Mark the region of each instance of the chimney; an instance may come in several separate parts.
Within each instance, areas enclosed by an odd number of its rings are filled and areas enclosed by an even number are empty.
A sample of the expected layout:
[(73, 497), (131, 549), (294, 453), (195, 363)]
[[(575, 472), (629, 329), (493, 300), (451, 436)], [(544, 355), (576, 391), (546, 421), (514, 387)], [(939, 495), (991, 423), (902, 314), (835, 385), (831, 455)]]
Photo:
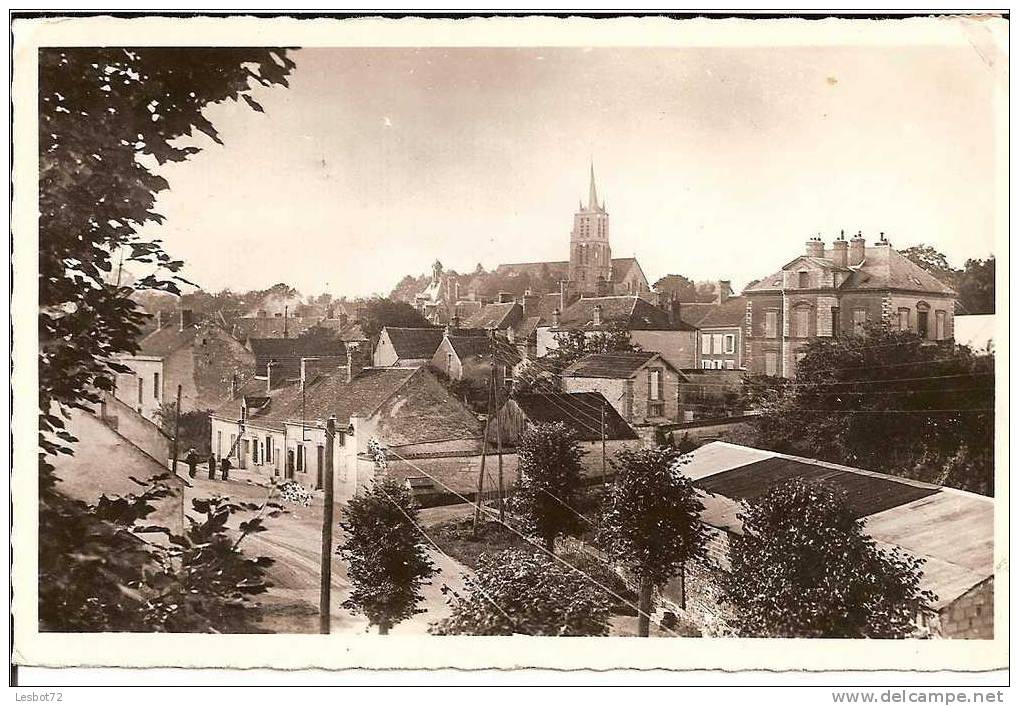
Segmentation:
[(596, 327), (600, 327), (602, 322), (601, 321), (602, 306), (599, 304), (593, 307), (592, 321), (592, 325)]
[(724, 304), (732, 295), (731, 281), (725, 280), (718, 280), (717, 285), (716, 304)]
[(504, 291), (499, 291), (497, 297), (497, 302), (501, 304), (502, 303), (507, 303), (512, 302), (513, 298), (512, 293)]
[(307, 378), (307, 364), (308, 358), (304, 357), (301, 357), (300, 362), (300, 368), (299, 389), (304, 390)]
[(347, 382), (350, 383), (358, 373), (360, 373), (368, 364), (365, 358), (361, 345), (357, 342), (352, 342), (347, 344), (346, 348), (347, 360)]
[(274, 381), (274, 369), (277, 364), (275, 360), (269, 360), (266, 365), (266, 394), (269, 395), (274, 388), (275, 379)]
[(875, 245), (882, 246), (886, 246), (890, 247), (891, 243), (887, 239), (884, 232), (879, 232), (879, 240)]
[(552, 311), (552, 319), (551, 323), (553, 328), (558, 328), (560, 324), (560, 310), (557, 308)]
[(537, 316), (541, 297), (528, 290), (521, 299), (521, 303), (524, 317)]
[(815, 236), (807, 240), (805, 251), (806, 256), (811, 257), (824, 258), (824, 247), (823, 242), (819, 237)]
[(845, 239), (844, 234), (841, 230), (839, 238), (833, 241), (832, 250), (832, 259), (836, 267), (846, 267), (848, 263), (848, 243)]
[(179, 317), (180, 331), (184, 331), (185, 329), (193, 324), (193, 311), (190, 309), (181, 309), (179, 313)]
[(233, 373), (231, 380), (231, 399), (236, 399), (238, 394), (238, 377), (236, 373)]
[(848, 250), (848, 267), (857, 266), (861, 264), (865, 258), (865, 240), (862, 236), (862, 232), (858, 232), (857, 235), (850, 240)]

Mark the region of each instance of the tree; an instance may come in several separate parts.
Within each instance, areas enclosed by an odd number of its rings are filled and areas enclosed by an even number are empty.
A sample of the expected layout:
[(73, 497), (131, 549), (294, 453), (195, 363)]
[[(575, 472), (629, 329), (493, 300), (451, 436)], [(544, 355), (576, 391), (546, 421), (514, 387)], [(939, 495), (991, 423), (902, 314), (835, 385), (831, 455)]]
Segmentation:
[(642, 350), (639, 345), (631, 342), (629, 330), (615, 328), (606, 331), (590, 332), (579, 330), (560, 331), (555, 334), (556, 347), (550, 349), (546, 355), (539, 359), (528, 359), (522, 367), (521, 374), (517, 375), (514, 382), (513, 393), (518, 394), (536, 391), (556, 391), (560, 388), (562, 370), (588, 355), (594, 353), (633, 352)]
[[(144, 522), (161, 502), (165, 503), (182, 490), (170, 488), (168, 474), (138, 483), (145, 488), (141, 493), (112, 498), (104, 496), (92, 506), (49, 491), (40, 499), (46, 509), (40, 513), (39, 619), (41, 630), (68, 632), (260, 632), (259, 616), (250, 598), (267, 590), (266, 572), (273, 562), (269, 557), (245, 557), (239, 546), (248, 535), (264, 531), (263, 517), (278, 517), (283, 508), (272, 500), (272, 489), (262, 504), (230, 502), (228, 498), (194, 499), (184, 532)], [(239, 513), (255, 514), (240, 522), (236, 531), (227, 530), (228, 521)], [(166, 536), (166, 542), (149, 541), (157, 533)]]
[(669, 299), (680, 302), (699, 302), (697, 287), (692, 280), (682, 275), (674, 274), (669, 274), (656, 281), (652, 287), (653, 290), (659, 294), (666, 295)]
[(474, 577), (467, 577), (465, 594), (461, 595), (444, 588), (451, 596), (451, 615), (434, 625), (430, 631), (437, 635), (467, 635), (482, 636), (519, 634), (535, 636), (603, 636), (608, 634), (610, 606), (602, 591), (581, 574), (551, 557), (524, 550), (508, 550), (496, 555), (482, 554)]
[(417, 511), (407, 488), (393, 480), (382, 477), (365, 493), (354, 497), (347, 503), (344, 513), (346, 521), (339, 523), (346, 539), (336, 552), (348, 563), (348, 577), (352, 587), (350, 595), (342, 605), (355, 614), (363, 614), (371, 625), (377, 625), (379, 634), (387, 634), (392, 626), (423, 610), (416, 607), (423, 598), (421, 589), (437, 572), (426, 551), (424, 540), (416, 526)]
[(552, 551), (557, 537), (578, 532), (580, 519), (573, 508), (582, 485), (581, 451), (576, 433), (563, 422), (529, 424), (518, 442), (518, 468), (519, 482), (517, 496), (521, 514), (530, 533), (540, 538), (548, 551)]
[(882, 550), (863, 530), (842, 493), (824, 484), (797, 480), (773, 488), (741, 509), (739, 515), (744, 533), (732, 537), (730, 556), (731, 569), (723, 575), (721, 586), (724, 599), (734, 611), (730, 626), (738, 635), (749, 637), (903, 638), (915, 633), (914, 619), (920, 612), (927, 611), (936, 597), (920, 588), (923, 560), (906, 555), (896, 548)]
[(959, 302), (966, 314), (995, 314), (995, 258), (992, 256), (986, 259), (970, 259), (966, 261), (965, 268), (957, 280), (956, 289), (959, 296)]
[[(207, 459), (211, 451), (211, 441), (212, 431), (210, 410), (192, 410), (180, 413), (179, 424), (179, 434), (177, 447), (182, 458), (187, 449), (194, 448), (202, 459)], [(164, 402), (159, 408), (158, 417), (160, 427), (167, 437), (173, 438), (177, 432), (176, 401)]]
[(802, 348), (794, 384), (758, 378), (752, 381), (762, 414), (750, 422), (759, 447), (841, 463), (986, 494), (993, 494), (994, 404), (994, 355), (974, 355), (969, 348), (948, 343), (932, 346), (914, 333), (894, 331), (884, 326), (872, 326), (866, 335), (813, 340)]
[[(87, 408), (113, 387), (115, 373), (128, 371), (114, 356), (137, 351), (137, 338), (147, 317), (133, 297), (146, 290), (180, 294), (182, 261), (172, 259), (159, 240), (145, 239), (139, 232), (146, 224), (163, 221), (153, 209), (157, 194), (170, 186), (149, 164), (183, 161), (200, 149), (184, 140), (198, 130), (219, 143), (220, 137), (202, 111), (212, 103), (242, 99), (254, 110), (263, 111), (250, 94), (253, 85), (285, 85), (293, 64), (283, 49), (146, 47), (49, 49), (39, 51), (39, 286), (40, 544), (40, 622), (58, 627), (74, 620), (75, 629), (169, 629), (152, 623), (160, 613), (153, 598), (176, 580), (166, 566), (193, 568), (186, 555), (188, 536), (177, 536), (178, 554), (169, 557), (152, 547), (141, 550), (135, 524), (146, 516), (149, 496), (133, 498), (129, 509), (116, 502), (90, 506), (68, 500), (59, 493), (47, 455), (73, 452), (74, 437), (65, 429), (66, 407)], [(229, 596), (198, 584), (193, 593), (176, 600), (212, 601), (192, 615), (184, 606), (179, 618), (187, 629), (220, 630), (215, 612)], [(116, 278), (113, 262), (138, 265), (153, 272), (139, 278)], [(197, 563), (238, 556), (206, 547), (191, 558)], [(230, 589), (244, 594), (249, 583), (240, 582)], [(252, 573), (250, 587), (258, 593), (260, 580)], [(110, 507), (122, 514), (107, 516)]]
[(402, 327), (428, 327), (432, 326), (417, 310), (405, 302), (394, 301), (376, 296), (365, 303), (364, 315), (359, 323), (365, 335), (373, 342), (377, 341), (379, 335), (382, 329), (387, 326)]
[(928, 272), (944, 284), (954, 289), (956, 288), (960, 271), (952, 267), (945, 255), (931, 246), (922, 243), (902, 250), (900, 254), (906, 257), (920, 267)]
[(195, 145), (182, 145), (179, 139), (197, 130), (220, 143), (218, 133), (202, 112), (207, 105), (242, 98), (252, 109), (263, 111), (250, 95), (252, 85), (287, 85), (286, 77), (294, 65), (282, 49), (149, 47), (44, 49), (39, 52), (40, 245), (39, 250), (39, 371), (41, 442), (48, 453), (61, 447), (52, 437), (68, 441), (54, 403), (80, 408), (98, 401), (98, 390), (112, 390), (114, 373), (126, 371), (112, 359), (116, 354), (135, 352), (137, 335), (146, 317), (131, 298), (132, 288), (109, 282), (115, 259), (155, 270), (136, 281), (134, 289), (157, 289), (178, 293), (183, 263), (167, 254), (159, 240), (144, 239), (138, 230), (147, 223), (163, 221), (153, 209), (156, 195), (170, 186), (165, 179), (149, 169), (148, 162), (182, 161), (200, 150)]
[(653, 591), (660, 588), (684, 569), (685, 562), (703, 557), (706, 534), (698, 514), (703, 509), (690, 479), (681, 473), (681, 466), (690, 460), (671, 447), (659, 447), (620, 451), (611, 462), (616, 476), (602, 520), (598, 538), (609, 559), (621, 565), (640, 580), (638, 634), (644, 638), (649, 635)]

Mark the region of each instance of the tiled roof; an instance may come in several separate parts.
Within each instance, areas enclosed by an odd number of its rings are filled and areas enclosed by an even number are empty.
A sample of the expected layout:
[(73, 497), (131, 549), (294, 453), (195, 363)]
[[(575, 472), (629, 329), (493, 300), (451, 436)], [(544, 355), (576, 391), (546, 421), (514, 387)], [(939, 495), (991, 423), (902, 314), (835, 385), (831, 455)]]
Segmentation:
[(342, 341), (331, 339), (314, 337), (316, 338), (248, 338), (248, 344), (252, 351), (259, 360), (324, 356), (338, 356), (345, 355), (346, 347)]
[(922, 586), (937, 594), (936, 608), (944, 606), (993, 574), (993, 498), (841, 465), (715, 441), (694, 451), (681, 469), (701, 492), (701, 501), (705, 508), (701, 515), (703, 522), (737, 533), (743, 530), (737, 515), (739, 501), (756, 497), (776, 486), (793, 479), (813, 480), (829, 483), (844, 490), (854, 514), (864, 522), (865, 531), (880, 543), (896, 547), (925, 559)]
[(198, 331), (198, 325), (193, 324), (182, 329), (177, 325), (168, 325), (154, 331), (140, 341), (140, 354), (145, 355), (163, 357), (167, 356), (193, 341)]
[[(650, 351), (641, 351), (630, 353), (603, 353), (589, 354), (564, 370), (563, 375), (567, 377), (591, 377), (615, 379), (629, 379), (641, 368), (649, 362), (656, 358), (661, 358), (660, 354)], [(662, 358), (662, 363), (674, 369), (672, 365)]]
[(698, 328), (718, 328), (722, 327), (737, 328), (743, 326), (746, 320), (746, 305), (747, 301), (745, 297), (731, 297), (724, 303), (711, 305), (706, 314), (702, 317), (697, 325)]
[(679, 315), (681, 320), (685, 323), (695, 327), (699, 327), (702, 320), (713, 311), (717, 304), (713, 303), (697, 302), (684, 302), (679, 304)]
[(534, 423), (562, 422), (573, 429), (581, 440), (592, 441), (602, 439), (601, 414), (604, 409), (605, 429), (606, 440), (638, 439), (635, 432), (601, 394), (596, 392), (574, 392), (572, 393), (555, 393), (523, 394), (515, 396), (512, 401), (519, 407), (527, 421)]
[(506, 303), (497, 303), (485, 305), (478, 313), (470, 317), (465, 323), (466, 326), (471, 328), (492, 329), (505, 329), (510, 325), (508, 321), (512, 316), (515, 310), (519, 309), (520, 305), (514, 302), (508, 302)]
[[(621, 329), (626, 330), (693, 330), (685, 322), (671, 323), (669, 314), (636, 295), (617, 295), (600, 297), (583, 297), (570, 305), (560, 314), (560, 327), (593, 330)], [(601, 326), (594, 326), (594, 306), (600, 306)]]
[[(563, 278), (568, 274), (569, 261), (549, 261), (545, 262), (513, 263), (500, 264), (496, 269), (496, 273), (500, 275), (509, 275), (514, 274), (521, 275), (525, 273), (534, 276), (541, 276), (543, 268), (552, 276), (558, 278)], [(634, 257), (628, 258), (613, 258), (611, 262), (613, 280), (621, 279), (629, 268), (635, 265), (639, 268), (639, 264)]]
[(428, 359), (432, 357), (444, 337), (444, 328), (419, 328), (385, 327), (384, 331), (388, 334), (389, 339), (399, 359)]
[[(934, 294), (953, 295), (954, 291), (887, 244), (864, 248), (864, 260), (860, 265), (846, 268), (851, 274), (841, 286), (839, 291), (854, 290), (881, 290), (894, 289), (927, 292)], [(746, 288), (744, 292), (772, 291), (781, 288), (782, 270), (764, 278), (756, 284)], [(804, 257), (795, 260), (786, 267), (803, 260), (810, 261), (823, 267), (836, 269), (831, 258)]]
[(533, 316), (522, 319), (513, 327), (514, 334), (518, 342), (527, 339), (533, 335), (541, 321), (541, 316)]
[(282, 338), (285, 327), (288, 337), (293, 337), (299, 335), (317, 323), (317, 319), (304, 319), (292, 316), (287, 318), (285, 323), (283, 317), (241, 317), (233, 319), (231, 324), (234, 335), (241, 340), (249, 338)]
[(497, 338), (493, 340), (486, 336), (454, 336), (446, 337), (457, 356), (462, 361), (474, 357), (488, 359), (493, 352), (500, 362), (507, 365), (513, 365), (520, 361), (520, 356), (515, 347), (509, 344), (503, 338)]

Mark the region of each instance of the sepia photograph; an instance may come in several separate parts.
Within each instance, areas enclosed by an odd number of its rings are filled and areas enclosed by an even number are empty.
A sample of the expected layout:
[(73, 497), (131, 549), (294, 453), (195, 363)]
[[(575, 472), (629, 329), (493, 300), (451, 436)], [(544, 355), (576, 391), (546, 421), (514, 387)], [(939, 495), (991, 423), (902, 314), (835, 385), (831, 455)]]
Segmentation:
[(599, 17), (364, 18), (158, 17), (87, 17), (13, 19), (13, 362), (14, 664), (49, 666), (362, 667), (987, 670), (1008, 668), (1008, 145), (1008, 19), (999, 15), (872, 18)]

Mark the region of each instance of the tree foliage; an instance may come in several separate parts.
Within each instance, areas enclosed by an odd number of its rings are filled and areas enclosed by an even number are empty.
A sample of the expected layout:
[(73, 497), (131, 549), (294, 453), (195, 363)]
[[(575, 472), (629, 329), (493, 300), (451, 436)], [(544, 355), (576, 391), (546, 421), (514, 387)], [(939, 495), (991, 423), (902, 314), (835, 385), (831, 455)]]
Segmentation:
[[(136, 495), (103, 497), (92, 506), (51, 491), (43, 495), (45, 511), (40, 513), (39, 617), (41, 630), (85, 632), (139, 631), (150, 632), (259, 632), (258, 613), (250, 598), (267, 590), (266, 571), (273, 561), (266, 557), (248, 558), (239, 547), (245, 536), (264, 531), (263, 518), (278, 516), (283, 509), (268, 497), (263, 504), (231, 502), (228, 498), (193, 499), (185, 531), (145, 522), (160, 502), (167, 503), (182, 490), (170, 486), (169, 474), (141, 483), (145, 490)], [(232, 530), (227, 527), (232, 517), (254, 513)]]
[(388, 633), (389, 629), (405, 619), (424, 611), (416, 606), (423, 598), (421, 588), (438, 572), (426, 553), (425, 541), (415, 525), (417, 512), (409, 492), (404, 485), (383, 477), (376, 481), (368, 492), (354, 497), (347, 503), (344, 513), (345, 520), (339, 524), (346, 538), (336, 552), (348, 563), (348, 577), (353, 589), (343, 606), (355, 614), (363, 614), (371, 625), (378, 625), (380, 634)]
[(439, 635), (471, 635), (480, 636), (520, 634), (535, 636), (603, 636), (609, 632), (610, 605), (602, 591), (583, 575), (546, 555), (525, 550), (508, 550), (495, 555), (483, 554), (474, 577), (467, 577), (464, 595), (444, 589), (451, 597), (451, 615), (431, 627), (431, 633)]
[(861, 524), (847, 505), (844, 494), (824, 484), (796, 480), (772, 489), (742, 508), (739, 514), (744, 534), (733, 536), (731, 544), (731, 569), (723, 575), (721, 586), (724, 599), (734, 611), (730, 626), (739, 636), (754, 637), (898, 638), (914, 635), (913, 619), (921, 611), (929, 610), (936, 597), (920, 588), (923, 561), (894, 549), (883, 549), (865, 535)]
[(941, 282), (956, 291), (961, 314), (990, 314), (995, 312), (995, 259), (993, 255), (985, 259), (967, 259), (962, 269), (952, 266), (945, 255), (929, 245), (919, 244), (900, 251), (907, 258), (936, 277)]
[(640, 345), (632, 342), (628, 331), (617, 328), (605, 331), (589, 332), (578, 330), (566, 330), (555, 333), (556, 347), (550, 349), (546, 355), (538, 359), (528, 359), (523, 365), (513, 384), (513, 394), (523, 394), (535, 392), (558, 391), (561, 384), (561, 371), (586, 356), (593, 353), (636, 352), (641, 350)]
[(758, 447), (817, 458), (987, 494), (993, 493), (994, 404), (994, 356), (975, 356), (968, 347), (949, 344), (931, 345), (913, 333), (872, 326), (867, 335), (813, 340), (802, 349), (804, 356), (797, 365), (795, 382), (755, 380), (762, 413), (751, 422)]
[(182, 262), (171, 257), (157, 240), (147, 240), (138, 233), (144, 224), (163, 221), (154, 208), (156, 195), (169, 187), (165, 179), (149, 169), (150, 162), (182, 161), (199, 150), (194, 146), (181, 146), (177, 139), (199, 130), (219, 143), (218, 133), (201, 111), (209, 104), (242, 98), (254, 109), (262, 110), (249, 94), (253, 84), (284, 85), (293, 63), (281, 49), (154, 48), (113, 48), (43, 49), (39, 54), (40, 245), (39, 250), (39, 377), (42, 444), (49, 453), (59, 448), (47, 436), (63, 428), (52, 407), (53, 402), (74, 407), (98, 401), (96, 390), (112, 390), (114, 373), (124, 371), (111, 357), (135, 351), (135, 339), (146, 317), (131, 298), (132, 289), (109, 282), (115, 258), (155, 270), (135, 282), (134, 288), (177, 292)]
[(365, 305), (364, 317), (360, 322), (362, 331), (372, 342), (376, 342), (382, 329), (387, 326), (402, 327), (427, 327), (431, 326), (430, 322), (426, 319), (412, 306), (405, 302), (376, 297), (368, 300)]
[(654, 587), (660, 587), (677, 575), (683, 563), (702, 556), (706, 534), (698, 514), (703, 509), (690, 479), (682, 474), (682, 465), (690, 460), (671, 447), (661, 447), (621, 450), (610, 462), (616, 474), (602, 519), (598, 540), (610, 559), (642, 578), (648, 579)]
[[(39, 275), (40, 543), (41, 623), (60, 630), (70, 621), (80, 630), (231, 630), (231, 601), (261, 590), (260, 573), (268, 560), (257, 559), (236, 572), (226, 563), (250, 561), (220, 538), (222, 513), (229, 515), (240, 507), (220, 500), (204, 523), (176, 536), (168, 532), (171, 550), (142, 546), (135, 523), (150, 513), (149, 503), (165, 491), (88, 506), (60, 496), (45, 454), (73, 453), (73, 439), (64, 422), (67, 407), (87, 408), (113, 387), (115, 373), (128, 371), (113, 358), (133, 351), (146, 316), (133, 297), (140, 291), (179, 293), (182, 264), (139, 230), (163, 219), (154, 209), (157, 194), (170, 186), (152, 165), (181, 161), (200, 150), (189, 139), (196, 130), (220, 143), (219, 134), (202, 112), (208, 105), (232, 99), (261, 112), (262, 108), (249, 94), (254, 86), (285, 85), (293, 64), (284, 50), (239, 48), (108, 48), (43, 49), (39, 53)], [(183, 570), (199, 576), (207, 562), (218, 562), (226, 584), (198, 584), (176, 597), (172, 616), (160, 609), (161, 584), (180, 586)], [(145, 276), (116, 279), (114, 261), (150, 270)], [(221, 625), (212, 611), (218, 610), (229, 624)], [(248, 578), (230, 584), (239, 573)]]
[(556, 537), (575, 533), (582, 529), (579, 518), (573, 509), (582, 487), (582, 452), (575, 432), (563, 422), (529, 424), (518, 442), (518, 465), (519, 483), (515, 501), (529, 532), (543, 541), (547, 549), (552, 551)]
[(683, 275), (675, 274), (669, 274), (659, 279), (653, 284), (652, 289), (656, 292), (666, 296), (673, 301), (682, 302), (696, 302), (700, 301), (697, 285), (691, 280)]

